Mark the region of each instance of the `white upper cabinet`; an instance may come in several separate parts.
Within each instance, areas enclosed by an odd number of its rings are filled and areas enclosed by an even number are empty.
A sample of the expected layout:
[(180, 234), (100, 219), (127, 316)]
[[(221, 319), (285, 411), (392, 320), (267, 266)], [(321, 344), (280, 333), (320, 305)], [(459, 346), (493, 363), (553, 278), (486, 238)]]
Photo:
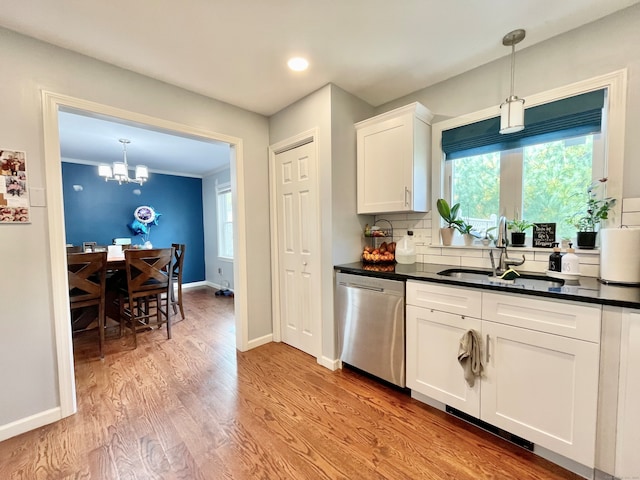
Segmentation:
[(356, 124), (357, 134), (357, 183), (358, 214), (369, 214), (397, 212), (428, 212), (428, 192), (430, 165), (431, 122), (433, 115), (428, 109), (419, 103), (412, 104), (393, 110)]

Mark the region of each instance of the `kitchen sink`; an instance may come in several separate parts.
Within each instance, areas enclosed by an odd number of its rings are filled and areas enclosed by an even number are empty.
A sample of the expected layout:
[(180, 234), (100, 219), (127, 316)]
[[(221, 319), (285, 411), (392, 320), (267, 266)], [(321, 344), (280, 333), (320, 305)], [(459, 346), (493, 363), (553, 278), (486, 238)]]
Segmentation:
[(564, 280), (551, 278), (544, 275), (526, 274), (522, 274), (514, 280), (504, 280), (498, 277), (494, 277), (492, 272), (487, 270), (476, 269), (451, 268), (438, 272), (438, 275), (465, 281), (480, 282), (491, 284), (501, 285), (518, 286), (524, 288), (547, 289), (560, 287), (564, 285)]

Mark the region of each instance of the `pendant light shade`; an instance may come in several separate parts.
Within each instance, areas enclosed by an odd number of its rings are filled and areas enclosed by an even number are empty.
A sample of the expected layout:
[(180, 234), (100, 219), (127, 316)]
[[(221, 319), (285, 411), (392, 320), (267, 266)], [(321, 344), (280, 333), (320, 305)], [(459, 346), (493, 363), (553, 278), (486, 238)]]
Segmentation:
[(524, 129), (524, 99), (520, 99), (516, 95), (506, 100), (500, 107), (501, 112), (500, 133), (502, 134), (513, 133)]
[(141, 185), (148, 180), (149, 176), (148, 168), (142, 164), (135, 167), (135, 178), (129, 178), (129, 167), (127, 162), (126, 145), (130, 143), (130, 140), (126, 139), (119, 139), (119, 141), (123, 146), (123, 161), (119, 162), (115, 162), (111, 165), (100, 165), (98, 170), (99, 176), (104, 177), (106, 182), (110, 180), (116, 181), (120, 184), (125, 183), (136, 183)]
[(511, 32), (504, 36), (502, 41), (503, 45), (512, 47), (511, 60), (511, 76), (510, 95), (500, 107), (501, 112), (500, 133), (507, 134), (517, 132), (524, 129), (524, 99), (520, 99), (514, 94), (515, 66), (515, 45), (524, 39), (526, 32), (522, 28)]

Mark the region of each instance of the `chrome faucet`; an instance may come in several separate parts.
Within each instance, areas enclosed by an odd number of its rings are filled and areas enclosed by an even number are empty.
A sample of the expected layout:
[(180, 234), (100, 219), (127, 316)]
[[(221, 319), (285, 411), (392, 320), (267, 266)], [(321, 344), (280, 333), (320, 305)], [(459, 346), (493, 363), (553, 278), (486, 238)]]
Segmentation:
[(490, 252), (490, 256), (492, 267), (494, 277), (499, 276), (509, 269), (510, 266), (515, 266), (522, 265), (526, 260), (524, 255), (522, 255), (522, 260), (512, 259), (508, 257), (507, 246), (508, 243), (507, 238), (507, 222), (505, 216), (501, 216), (498, 223), (498, 235), (496, 241), (496, 246), (500, 251), (500, 255), (498, 261), (498, 265), (496, 266), (492, 249)]

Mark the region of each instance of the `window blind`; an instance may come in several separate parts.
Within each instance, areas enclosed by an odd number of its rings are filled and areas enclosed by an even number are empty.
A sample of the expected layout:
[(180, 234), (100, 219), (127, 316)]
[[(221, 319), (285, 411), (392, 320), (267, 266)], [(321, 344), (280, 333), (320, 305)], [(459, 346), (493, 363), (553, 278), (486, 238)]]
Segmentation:
[(500, 117), (495, 117), (470, 124), (443, 131), (442, 136), (442, 148), (447, 160), (500, 151), (577, 136), (600, 132), (605, 95), (605, 88), (525, 109), (524, 123), (526, 127), (522, 131), (509, 134), (500, 134)]

